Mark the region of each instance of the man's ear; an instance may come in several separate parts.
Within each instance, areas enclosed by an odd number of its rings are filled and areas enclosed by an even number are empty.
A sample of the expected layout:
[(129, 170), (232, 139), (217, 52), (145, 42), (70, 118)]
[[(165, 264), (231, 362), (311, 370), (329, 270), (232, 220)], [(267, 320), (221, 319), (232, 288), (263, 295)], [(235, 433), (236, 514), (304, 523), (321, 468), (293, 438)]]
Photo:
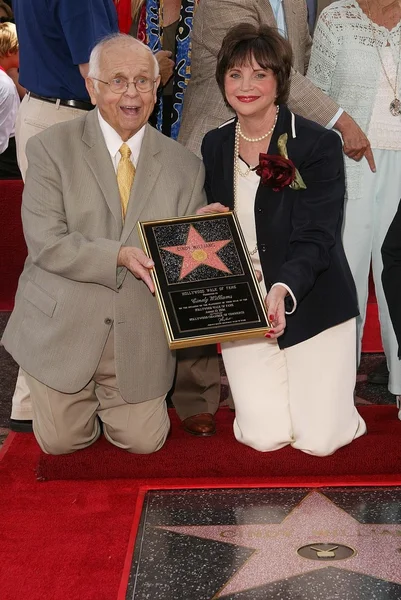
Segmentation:
[(95, 90), (95, 84), (92, 78), (86, 76), (85, 81), (86, 88), (90, 97), (92, 105), (96, 105), (97, 104)]
[(156, 104), (157, 98), (157, 91), (161, 81), (161, 76), (159, 75), (156, 80), (155, 82), (154, 93), (154, 100)]

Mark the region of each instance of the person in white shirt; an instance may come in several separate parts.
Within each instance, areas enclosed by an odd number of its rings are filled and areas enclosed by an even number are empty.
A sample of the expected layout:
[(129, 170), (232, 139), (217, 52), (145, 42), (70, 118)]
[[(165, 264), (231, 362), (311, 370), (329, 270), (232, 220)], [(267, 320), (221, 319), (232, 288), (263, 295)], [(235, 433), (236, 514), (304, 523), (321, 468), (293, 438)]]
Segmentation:
[(20, 179), (21, 175), (17, 163), (15, 141), (15, 126), (16, 118), (20, 102), (18, 93), (14, 83), (7, 73), (8, 70), (18, 68), (19, 60), (19, 50), (15, 24), (8, 23), (0, 23), (0, 179)]

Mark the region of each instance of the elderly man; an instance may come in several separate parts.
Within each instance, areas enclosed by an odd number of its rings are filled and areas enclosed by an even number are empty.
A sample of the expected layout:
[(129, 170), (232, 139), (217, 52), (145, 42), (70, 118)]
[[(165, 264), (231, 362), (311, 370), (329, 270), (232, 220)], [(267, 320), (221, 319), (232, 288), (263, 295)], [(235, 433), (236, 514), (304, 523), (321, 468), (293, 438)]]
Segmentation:
[(205, 202), (203, 192), (204, 171), (201, 161), (177, 143), (163, 136), (146, 123), (155, 103), (159, 77), (157, 62), (148, 48), (131, 37), (118, 34), (100, 42), (92, 51), (86, 83), (95, 110), (72, 121), (55, 125), (30, 139), (27, 145), (28, 169), (22, 207), (23, 224), (29, 255), (20, 279), (15, 306), (3, 338), (4, 345), (25, 372), (32, 399), (34, 433), (42, 449), (53, 454), (68, 453), (92, 444), (100, 434), (100, 418), (106, 439), (129, 452), (148, 453), (158, 450), (163, 444), (169, 429), (165, 398), (174, 377), (175, 356), (168, 348), (149, 273), (153, 264), (140, 249), (136, 225), (138, 221), (192, 214)]

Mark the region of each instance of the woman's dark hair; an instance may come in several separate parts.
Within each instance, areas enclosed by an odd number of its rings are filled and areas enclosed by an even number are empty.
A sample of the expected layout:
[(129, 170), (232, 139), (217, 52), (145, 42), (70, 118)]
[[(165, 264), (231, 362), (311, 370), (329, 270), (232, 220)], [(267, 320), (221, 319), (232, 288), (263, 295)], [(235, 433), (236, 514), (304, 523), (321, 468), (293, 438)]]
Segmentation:
[(264, 69), (271, 69), (276, 77), (277, 87), (277, 93), (276, 104), (281, 104), (287, 101), (289, 93), (291, 69), (292, 65), (292, 49), (288, 41), (279, 34), (277, 29), (264, 25), (257, 27), (250, 24), (241, 24), (233, 27), (229, 30), (224, 38), (217, 58), (216, 79), (225, 101), (228, 105), (225, 94), (224, 83), (226, 73), (232, 68), (249, 64), (253, 59)]

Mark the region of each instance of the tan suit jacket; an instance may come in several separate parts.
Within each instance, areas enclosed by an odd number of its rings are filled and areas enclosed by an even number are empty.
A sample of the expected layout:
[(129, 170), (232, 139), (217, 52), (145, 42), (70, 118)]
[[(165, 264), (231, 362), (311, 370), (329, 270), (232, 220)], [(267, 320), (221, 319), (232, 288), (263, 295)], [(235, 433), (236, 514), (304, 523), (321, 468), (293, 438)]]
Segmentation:
[(161, 396), (171, 387), (175, 366), (175, 357), (168, 347), (156, 300), (145, 285), (124, 268), (117, 269), (117, 258), (121, 245), (141, 247), (136, 226), (138, 221), (172, 217), (194, 213), (205, 201), (203, 189), (204, 169), (200, 160), (184, 148), (147, 125), (124, 225), (122, 224), (120, 198), (114, 168), (94, 110), (83, 117), (53, 126), (29, 140), (27, 146), (29, 164), (23, 198), (22, 217), (29, 254), (19, 282), (15, 306), (3, 338), (3, 344), (25, 371), (46, 385), (64, 393), (76, 393), (92, 379), (110, 330), (114, 323), (116, 375), (121, 395), (128, 402), (141, 402)]
[[(232, 112), (225, 104), (215, 79), (216, 59), (224, 37), (230, 27), (240, 23), (262, 24), (277, 27), (269, 0), (201, 0), (195, 14), (192, 38), (192, 56), (191, 77), (184, 97), (183, 117), (178, 140), (199, 156), (202, 140), (205, 134), (233, 116)], [(310, 56), (311, 41), (307, 21), (307, 9), (305, 0), (283, 0), (288, 38), (292, 46), (294, 55), (294, 68), (288, 105), (292, 111), (326, 126), (339, 109), (338, 105), (304, 77)]]

